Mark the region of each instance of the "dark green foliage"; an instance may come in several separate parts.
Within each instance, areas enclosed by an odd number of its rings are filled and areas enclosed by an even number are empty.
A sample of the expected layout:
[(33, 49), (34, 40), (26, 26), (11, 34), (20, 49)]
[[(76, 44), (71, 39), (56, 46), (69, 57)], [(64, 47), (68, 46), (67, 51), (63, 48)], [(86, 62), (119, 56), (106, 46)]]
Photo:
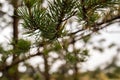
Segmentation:
[(62, 45), (58, 42), (54, 42), (54, 45), (53, 50), (56, 51), (60, 51), (62, 49)]
[(0, 54), (4, 52), (4, 50), (2, 46), (0, 44)]
[(0, 54), (2, 55), (1, 60), (1, 62), (5, 62), (6, 60), (12, 52), (11, 50), (5, 50), (4, 47), (3, 48), (1, 44), (0, 47)]
[(83, 41), (86, 43), (90, 40), (91, 36), (89, 35), (84, 37), (83, 36)]
[(68, 53), (66, 56), (66, 60), (70, 63), (72, 63), (72, 64), (77, 62), (77, 57), (74, 57), (76, 56), (72, 53)]
[[(101, 17), (99, 12), (102, 12), (101, 8), (105, 8), (108, 7), (112, 8), (111, 6), (119, 3), (119, 1), (109, 0), (85, 0), (81, 1), (77, 0), (58, 0), (48, 1), (48, 3), (47, 8), (43, 7), (42, 5), (43, 1), (39, 0), (24, 0), (24, 3), (25, 5), (19, 9), (18, 8), (18, 13), (20, 17), (24, 20), (23, 26), (27, 29), (29, 30), (29, 32), (33, 34), (37, 29), (40, 34), (39, 36), (49, 40), (53, 40), (58, 38), (61, 37), (62, 34), (64, 34), (64, 27), (66, 27), (66, 23), (68, 19), (74, 16), (76, 16), (78, 19), (78, 23), (82, 21), (84, 21), (85, 22), (81, 25), (86, 25), (82, 27), (84, 28), (83, 29), (89, 28), (91, 30), (95, 30), (96, 28), (95, 26), (93, 27), (97, 22), (97, 20)], [(99, 4), (100, 3), (102, 4)]]
[[(25, 6), (20, 8), (19, 10), (18, 8), (18, 12), (19, 16), (22, 16), (20, 17), (24, 19), (24, 21), (23, 26), (31, 31), (31, 33), (32, 33), (37, 30), (39, 30), (41, 34), (41, 36), (44, 36), (42, 37), (52, 40), (50, 39), (54, 39), (56, 38), (61, 36), (59, 35), (61, 35), (64, 28), (63, 24), (64, 20), (62, 19), (67, 19), (69, 17), (73, 14), (75, 13), (76, 4), (76, 0), (71, 0), (67, 1), (61, 0), (54, 0), (53, 2), (49, 2), (48, 7), (48, 9), (46, 9), (43, 7), (42, 6), (40, 2), (35, 3), (37, 2), (35, 1), (36, 2), (32, 1), (27, 4), (26, 0), (25, 1)], [(27, 5), (29, 4), (32, 6)]]
[(86, 50), (80, 50), (82, 51), (78, 50), (75, 50), (72, 52), (67, 53), (65, 57), (68, 62), (73, 64), (74, 63), (85, 62), (87, 57), (89, 56), (89, 52), (86, 48)]
[[(14, 78), (16, 77), (22, 80), (42, 80), (46, 77), (46, 80), (72, 80), (77, 79), (77, 77), (81, 80), (87, 79), (90, 80), (94, 79), (95, 80), (104, 80), (100, 78), (101, 76), (100, 71), (102, 70), (98, 69), (95, 73), (93, 70), (93, 73), (89, 71), (85, 78), (81, 78), (85, 76), (86, 75), (82, 75), (82, 73), (79, 74), (79, 69), (80, 71), (81, 67), (79, 67), (81, 63), (86, 61), (89, 56), (89, 44), (91, 37), (91, 32), (95, 32), (93, 30), (97, 28), (101, 27), (101, 24), (99, 25), (99, 21), (101, 23), (102, 22), (102, 26), (104, 26), (104, 24), (109, 23), (111, 24), (109, 20), (111, 20), (118, 15), (119, 17), (119, 13), (120, 9), (119, 8), (120, 0), (4, 0), (0, 1), (0, 10), (2, 16), (0, 20), (1, 24), (0, 26), (5, 25), (5, 27), (9, 26), (10, 25), (16, 25), (17, 28), (17, 24), (13, 24), (17, 22), (17, 17), (13, 15), (17, 15), (15, 14), (11, 15), (12, 11), (17, 9), (18, 6), (20, 6), (18, 9), (18, 14), (21, 19), (23, 19), (23, 23), (22, 23), (24, 27), (27, 31), (26, 34), (28, 34), (33, 38), (35, 38), (32, 45), (30, 41), (22, 39), (19, 39), (19, 36), (14, 39), (15, 35), (13, 35), (13, 39), (10, 39), (12, 43), (12, 46), (8, 44), (7, 46), (3, 42), (3, 48), (0, 44), (0, 80), (19, 80)], [(103, 53), (106, 49), (111, 48), (109, 49), (116, 48), (116, 44), (111, 44), (107, 46), (108, 45), (103, 43), (106, 40), (102, 40), (97, 43), (101, 43), (97, 46), (93, 47), (93, 45), (95, 44), (90, 44), (90, 49), (93, 48), (95, 52), (95, 50), (100, 51), (98, 52)], [(114, 67), (114, 65), (113, 64), (111, 68), (101, 72), (105, 73), (104, 72), (111, 78), (119, 77), (120, 68)], [(53, 77), (52, 70), (52, 69), (57, 62), (59, 62), (60, 61), (65, 61), (60, 65), (61, 69), (60, 67), (56, 72), (58, 73), (54, 74), (59, 78)], [(15, 8), (11, 9), (11, 7), (10, 7), (10, 14), (9, 11), (7, 13), (7, 7), (5, 12), (4, 10), (4, 6), (10, 3), (10, 6), (11, 6), (11, 1), (12, 3)], [(34, 62), (33, 56), (35, 59), (39, 57), (43, 59), (39, 63), (35, 65), (29, 65), (31, 63), (33, 64)], [(110, 67), (112, 65), (107, 63), (102, 67), (106, 67), (106, 66)], [(28, 65), (24, 65), (28, 62), (31, 57), (32, 62), (28, 63)], [(119, 47), (115, 50), (119, 51), (116, 53), (119, 53), (120, 49)], [(22, 66), (23, 72), (17, 70), (21, 68)], [(72, 71), (73, 75), (71, 73), (69, 76), (69, 71)], [(43, 6), (45, 1), (46, 7)], [(18, 4), (22, 1), (23, 1), (22, 4)], [(96, 41), (97, 40), (93, 40), (93, 43)], [(47, 79), (49, 76), (50, 75), (50, 79)], [(6, 22), (10, 24), (6, 25)], [(1, 27), (1, 30), (3, 30), (3, 27)], [(117, 60), (118, 55), (115, 59)], [(8, 18), (8, 15), (10, 19), (6, 19)], [(100, 44), (105, 44), (103, 46)], [(33, 54), (28, 54), (29, 52)], [(111, 59), (109, 63), (113, 60)], [(84, 64), (87, 66), (89, 65)], [(16, 17), (15, 21), (14, 19)], [(18, 35), (18, 33), (15, 34)], [(4, 4), (6, 1), (5, 5)], [(5, 19), (3, 18), (6, 17)], [(103, 20), (100, 19), (102, 18)], [(120, 20), (115, 20), (118, 21)], [(75, 21), (75, 26), (74, 24)]]
[[(53, 2), (49, 2), (49, 9), (51, 18), (56, 22), (57, 22), (57, 24), (62, 22), (62, 20), (68, 18), (70, 15), (71, 17), (71, 14), (75, 13), (75, 10), (77, 6), (76, 7), (77, 3), (77, 0), (53, 0)], [(56, 27), (60, 27), (58, 26), (60, 25), (56, 26)]]
[(116, 9), (113, 7), (116, 3), (117, 5), (120, 4), (120, 1), (118, 0), (81, 0), (80, 3), (79, 5), (78, 3), (78, 11), (77, 15), (78, 19), (79, 22), (84, 21), (86, 21), (81, 25), (85, 25), (83, 27), (84, 29), (88, 29), (89, 27), (89, 30), (94, 30), (96, 27), (92, 25), (96, 25), (101, 17), (103, 17), (103, 14), (104, 16), (106, 11), (108, 11), (103, 9), (108, 8), (112, 11), (111, 12), (109, 15), (113, 14), (111, 13)]
[(29, 8), (33, 7), (35, 4), (35, 2), (36, 4), (38, 0), (23, 0), (25, 5)]
[(31, 44), (31, 42), (26, 40), (20, 39), (19, 39), (16, 47), (17, 47), (15, 51), (16, 54), (24, 53), (28, 51), (29, 51)]
[(83, 52), (83, 55), (88, 56), (89, 55), (89, 51), (86, 49), (87, 50), (83, 50), (82, 54)]

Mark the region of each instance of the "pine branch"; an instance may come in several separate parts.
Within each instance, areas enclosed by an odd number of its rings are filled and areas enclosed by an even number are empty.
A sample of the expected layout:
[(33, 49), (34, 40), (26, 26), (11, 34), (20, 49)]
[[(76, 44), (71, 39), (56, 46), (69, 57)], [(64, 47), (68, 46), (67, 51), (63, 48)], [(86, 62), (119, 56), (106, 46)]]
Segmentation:
[(38, 56), (44, 53), (38, 52), (36, 54), (30, 55), (21, 59), (15, 59), (12, 63), (11, 65), (10, 65), (5, 64), (4, 66), (4, 64), (0, 66), (0, 71), (8, 70), (10, 68), (20, 63), (21, 62), (23, 62), (33, 57)]
[[(81, 37), (75, 40), (76, 41), (77, 41), (84, 38), (85, 37), (92, 35), (93, 33), (98, 32), (98, 31), (107, 27), (112, 24), (117, 23), (115, 22), (120, 22), (120, 17), (120, 16), (117, 16), (113, 18), (109, 20), (108, 20), (105, 22), (98, 23), (97, 25), (93, 25), (94, 27), (98, 26), (97, 27), (99, 26), (100, 27), (96, 29), (85, 35), (83, 34), (86, 32), (84, 32), (79, 35)], [(118, 21), (115, 20), (119, 19)]]

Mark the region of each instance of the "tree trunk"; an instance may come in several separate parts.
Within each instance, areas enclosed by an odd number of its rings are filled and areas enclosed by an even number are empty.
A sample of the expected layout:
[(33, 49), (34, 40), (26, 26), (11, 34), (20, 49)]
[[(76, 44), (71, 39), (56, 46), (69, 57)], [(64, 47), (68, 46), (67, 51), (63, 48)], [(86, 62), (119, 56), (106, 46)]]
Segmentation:
[[(75, 63), (74, 66), (74, 80), (78, 80), (78, 70), (77, 63), (77, 59)], [(77, 53), (75, 51), (75, 57), (77, 58)], [(73, 49), (75, 50), (75, 48)]]
[[(16, 47), (18, 40), (18, 24), (19, 20), (17, 16), (18, 2), (20, 0), (12, 0), (12, 4), (14, 8), (14, 13), (12, 19), (13, 17), (13, 50), (16, 50), (17, 49), (17, 45)], [(19, 64), (15, 65), (11, 68), (9, 68), (14, 70), (14, 71), (11, 76), (11, 74), (10, 74), (12, 79), (10, 80), (19, 80), (19, 76), (18, 72), (19, 74), (18, 69), (18, 65)], [(13, 53), (13, 61), (17, 59), (19, 59), (19, 58), (16, 53)]]
[(78, 68), (76, 63), (75, 62), (74, 71), (74, 80), (78, 80)]
[(49, 69), (48, 60), (46, 59), (48, 59), (46, 54), (43, 54), (44, 62), (44, 68), (45, 72), (44, 70), (44, 76), (45, 80), (50, 80)]

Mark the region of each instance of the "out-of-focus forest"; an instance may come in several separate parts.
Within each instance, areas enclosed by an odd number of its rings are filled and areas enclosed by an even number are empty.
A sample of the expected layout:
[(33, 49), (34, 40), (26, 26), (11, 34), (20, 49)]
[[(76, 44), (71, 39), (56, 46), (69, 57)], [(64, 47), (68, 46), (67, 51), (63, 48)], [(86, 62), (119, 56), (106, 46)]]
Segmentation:
[[(97, 40), (92, 37), (96, 36), (100, 36), (102, 30), (110, 27), (111, 26), (116, 26), (120, 27), (120, 0), (0, 0), (0, 80), (120, 80), (120, 45), (115, 43), (116, 42), (107, 43), (107, 38), (101, 38)], [(91, 55), (91, 51), (97, 54), (104, 54), (107, 49), (108, 52), (112, 50), (116, 54), (107, 62), (102, 62), (104, 63), (93, 70), (83, 70), (82, 65), (83, 64), (88, 61)], [(35, 61), (36, 59), (39, 63), (34, 65)], [(98, 45), (93, 44), (97, 43)], [(88, 67), (88, 65), (84, 65)], [(57, 69), (55, 68), (57, 65)]]

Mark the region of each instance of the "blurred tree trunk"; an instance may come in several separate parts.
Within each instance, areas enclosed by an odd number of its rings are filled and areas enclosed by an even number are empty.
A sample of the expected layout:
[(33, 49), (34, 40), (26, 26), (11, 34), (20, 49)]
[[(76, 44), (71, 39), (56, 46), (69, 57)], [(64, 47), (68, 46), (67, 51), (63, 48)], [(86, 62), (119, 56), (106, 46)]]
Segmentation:
[(75, 63), (74, 68), (74, 80), (78, 80), (78, 70), (77, 63)]
[(78, 61), (77, 63), (77, 58), (78, 54), (77, 56), (78, 53), (76, 52), (75, 43), (75, 39), (73, 37), (73, 44), (72, 42), (73, 46), (73, 48), (74, 52), (73, 50), (74, 56), (76, 59), (75, 63), (74, 64), (74, 80), (78, 80), (78, 69), (77, 65)]
[[(17, 49), (18, 35), (18, 24), (19, 20), (17, 16), (17, 15), (18, 1), (20, 0), (12, 0), (12, 3), (14, 10), (13, 14), (14, 12), (12, 19), (13, 17), (13, 50), (16, 50)], [(16, 65), (14, 65), (11, 69), (14, 71), (9, 75), (11, 75), (11, 79), (9, 80), (19, 80), (18, 68), (18, 64)], [(19, 58), (15, 52), (13, 54), (13, 61), (17, 59), (19, 59)]]
[(12, 4), (14, 8), (13, 21), (13, 39), (14, 43), (13, 45), (14, 49), (18, 48), (16, 46), (18, 39), (18, 24), (19, 20), (17, 16), (18, 1), (20, 0), (15, 0), (17, 1), (13, 0), (12, 3), (14, 4)]
[(44, 76), (45, 80), (50, 80), (49, 67), (48, 62), (48, 58), (47, 54), (43, 54), (44, 64), (44, 68), (45, 72), (44, 70)]

